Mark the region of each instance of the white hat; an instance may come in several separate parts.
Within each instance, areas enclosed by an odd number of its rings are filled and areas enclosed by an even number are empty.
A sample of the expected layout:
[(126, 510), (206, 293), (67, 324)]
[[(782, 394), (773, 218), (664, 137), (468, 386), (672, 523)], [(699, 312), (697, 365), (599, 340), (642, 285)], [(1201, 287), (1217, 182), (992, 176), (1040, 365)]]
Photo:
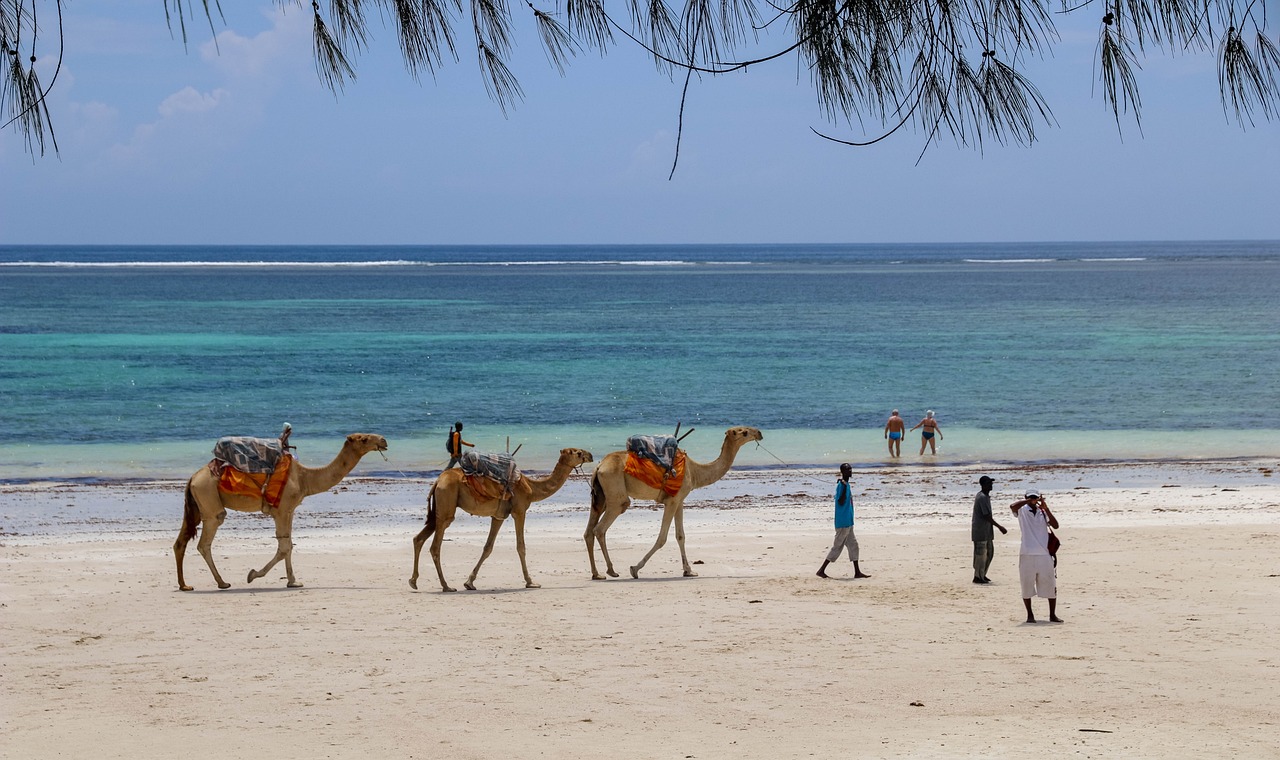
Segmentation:
[(1030, 499), (1035, 498), (1039, 498), (1041, 494), (1037, 489), (1030, 489), (1025, 492), (1025, 498)]

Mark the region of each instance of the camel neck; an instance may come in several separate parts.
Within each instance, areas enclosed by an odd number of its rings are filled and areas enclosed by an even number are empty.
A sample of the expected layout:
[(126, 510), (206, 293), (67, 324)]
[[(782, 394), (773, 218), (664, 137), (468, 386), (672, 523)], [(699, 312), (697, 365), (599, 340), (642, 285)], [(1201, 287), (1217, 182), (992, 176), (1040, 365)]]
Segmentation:
[(551, 496), (563, 486), (572, 471), (572, 467), (562, 458), (547, 477), (540, 479), (529, 479), (534, 501), (542, 500)]
[(309, 496), (329, 490), (338, 484), (355, 466), (360, 458), (349, 444), (345, 444), (334, 460), (321, 468), (311, 468), (300, 466), (300, 483), (305, 496)]
[(724, 476), (732, 466), (740, 446), (734, 446), (727, 437), (723, 444), (719, 457), (710, 463), (700, 463), (688, 458), (686, 466), (686, 477), (691, 479), (693, 488), (699, 488), (716, 482)]

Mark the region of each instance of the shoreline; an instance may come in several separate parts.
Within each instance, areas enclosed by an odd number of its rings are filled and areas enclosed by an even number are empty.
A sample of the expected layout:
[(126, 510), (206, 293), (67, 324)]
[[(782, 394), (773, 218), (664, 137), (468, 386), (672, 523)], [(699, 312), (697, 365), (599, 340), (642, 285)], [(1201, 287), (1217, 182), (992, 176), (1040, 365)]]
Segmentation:
[[(994, 504), (1011, 503), (1032, 485), (1044, 491), (1056, 508), (1070, 509), (1089, 526), (1167, 521), (1183, 524), (1205, 519), (1239, 522), (1250, 514), (1263, 521), (1280, 520), (1280, 482), (1272, 459), (1243, 458), (1224, 460), (976, 466), (910, 465), (867, 467), (856, 471), (853, 479), (860, 524), (897, 528), (966, 524), (979, 474), (995, 477)], [(42, 481), (30, 483), (0, 483), (0, 546), (93, 541), (132, 541), (174, 534), (181, 519), (183, 480), (142, 479), (125, 481)], [(427, 494), (435, 477), (390, 478), (360, 475), (347, 478), (330, 491), (309, 497), (296, 513), (295, 530), (300, 537), (415, 533), (425, 515)], [(761, 509), (803, 522), (825, 517), (836, 472), (831, 468), (734, 468), (716, 484), (692, 492), (685, 505), (689, 523), (716, 523), (735, 513)], [(530, 530), (570, 533), (582, 530), (589, 504), (589, 471), (572, 475), (561, 491), (529, 509)], [(258, 535), (271, 521), (260, 513), (233, 513), (219, 533), (220, 538)], [(489, 521), (460, 514), (453, 530), (485, 530)], [(632, 512), (658, 511), (652, 502), (635, 502)]]
[[(896, 460), (850, 462), (855, 473), (868, 473), (954, 470), (1046, 470), (1084, 468), (1157, 468), (1170, 466), (1203, 467), (1238, 465), (1255, 465), (1260, 472), (1280, 470), (1280, 458), (1267, 455), (1241, 455), (1210, 457), (1111, 458), (1045, 459), (1007, 459), (974, 461), (914, 458), (910, 461)], [(50, 475), (41, 477), (16, 477), (0, 478), (0, 487), (37, 487), (44, 485), (122, 486), (185, 482), (185, 478), (161, 475), (135, 475), (114, 477), (97, 475)], [(418, 470), (408, 469), (382, 470), (361, 465), (356, 469), (361, 471), (346, 479), (388, 482), (411, 480), (433, 480), (443, 472), (440, 468)], [(836, 464), (817, 463), (735, 465), (731, 472), (740, 475), (756, 474), (763, 477), (775, 473), (808, 474), (836, 469)], [(524, 472), (541, 475), (550, 471), (545, 468), (529, 467)]]
[[(1190, 430), (1168, 431), (1105, 430), (1011, 431), (951, 426), (944, 421), (945, 436), (936, 455), (917, 455), (919, 439), (913, 435), (903, 445), (903, 457), (890, 458), (880, 429), (766, 429), (764, 441), (744, 447), (739, 453), (734, 468), (764, 471), (833, 468), (846, 461), (862, 472), (885, 467), (938, 467), (942, 468), (1241, 461), (1271, 459), (1274, 466), (1280, 461), (1280, 430)], [(131, 482), (162, 479), (184, 479), (210, 458), (214, 439), (130, 442), (126, 443), (96, 443), (0, 444), (0, 485), (53, 481)], [(532, 472), (550, 471), (562, 447), (571, 446), (591, 450), (598, 458), (623, 447), (627, 436), (645, 426), (615, 427), (583, 426), (501, 426), (495, 435), (493, 426), (472, 425), (478, 429), (472, 440), (481, 451), (504, 451), (520, 445), (519, 466)], [(387, 458), (368, 456), (353, 471), (358, 476), (387, 477), (435, 477), (447, 461), (436, 435), (396, 435), (390, 430)], [(294, 434), (300, 461), (311, 467), (326, 463), (336, 454), (344, 437)], [(701, 422), (698, 434), (681, 445), (696, 461), (710, 461), (718, 455), (723, 429)]]

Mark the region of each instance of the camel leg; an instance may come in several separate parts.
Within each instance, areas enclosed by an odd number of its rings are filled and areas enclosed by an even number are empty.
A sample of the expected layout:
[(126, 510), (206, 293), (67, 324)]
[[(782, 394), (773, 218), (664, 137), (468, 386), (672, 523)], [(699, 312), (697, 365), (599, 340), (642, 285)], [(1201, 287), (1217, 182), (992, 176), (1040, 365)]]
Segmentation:
[(430, 551), (437, 571), (439, 581), (444, 592), (456, 592), (455, 588), (448, 586), (444, 578), (441, 561), (441, 550), (444, 532), (451, 520), (447, 522), (438, 518), (438, 525), (437, 530), (433, 538)]
[(596, 538), (596, 528), (600, 519), (601, 513), (593, 509), (589, 513), (588, 524), (583, 536), (587, 548), (591, 571), (592, 580), (600, 580), (604, 578), (599, 574), (596, 563), (594, 553)]
[(203, 520), (202, 527), (197, 547), (198, 551), (205, 560), (219, 588), (224, 589), (229, 588), (230, 584), (224, 581), (216, 568), (212, 555), (211, 546), (218, 527), (225, 521), (226, 513), (225, 508), (212, 518)]
[(680, 551), (684, 577), (697, 577), (697, 573), (693, 571), (687, 557), (685, 546), (685, 533), (683, 525), (683, 503), (676, 509), (674, 520), (675, 534), (678, 545)]
[(189, 540), (180, 535), (173, 545), (173, 549), (175, 557), (178, 583), (180, 591), (190, 591), (193, 587), (185, 583), (183, 568), (185, 551)]
[[(606, 508), (605, 514), (597, 525), (595, 531), (595, 536), (606, 564), (606, 572), (609, 577), (618, 577), (611, 560), (606, 543), (606, 533), (613, 523), (626, 509), (631, 501), (624, 501), (620, 509), (616, 510)], [(602, 579), (599, 575), (593, 574), (593, 579)]]
[(672, 504), (665, 504), (660, 531), (657, 539), (654, 545), (638, 564), (630, 567), (630, 573), (633, 579), (638, 577), (638, 573), (647, 563), (654, 553), (660, 549), (666, 542), (671, 524), (676, 510)]
[(294, 579), (291, 566), (291, 552), (293, 546), (290, 535), (276, 535), (278, 544), (276, 552), (268, 563), (260, 570), (249, 569), (246, 582), (250, 583), (257, 578), (265, 577), (274, 566), (282, 560), (286, 560), (287, 584), (289, 588), (298, 587), (302, 585)]
[(301, 588), (305, 584), (296, 580), (293, 569), (292, 562), (292, 554), (294, 547), (290, 534), (282, 536), (281, 539), (287, 545), (284, 547), (285, 555), (284, 560), (286, 572), (288, 588)]
[(491, 524), (489, 533), (481, 555), (475, 567), (464, 585), (467, 590), (476, 590), (474, 583), (482, 564), (490, 555), (503, 522), (503, 518), (495, 517), (491, 519)]
[(526, 588), (530, 589), (537, 588), (541, 588), (540, 584), (534, 583), (527, 568), (525, 541), (524, 537), (525, 517), (525, 511), (513, 512), (515, 527), (517, 552), (521, 562), (522, 570), (526, 583)]
[(183, 522), (173, 546), (175, 558), (178, 584), (181, 591), (189, 591), (193, 588), (184, 581), (184, 562), (185, 552), (190, 539), (194, 537), (197, 531), (197, 525), (201, 520), (198, 502), (195, 498), (192, 487), (192, 481), (189, 480), (185, 492)]
[(276, 527), (277, 549), (272, 559), (259, 571), (249, 570), (246, 582), (251, 582), (257, 578), (265, 577), (270, 570), (280, 561), (284, 559), (288, 588), (298, 588), (304, 585), (295, 579), (292, 564), (292, 553), (294, 546), (291, 537), (294, 510), (283, 506), (277, 508), (274, 518)]
[(413, 538), (414, 555), (413, 570), (411, 578), (409, 580), (409, 584), (413, 589), (417, 590), (417, 580), (419, 576), (419, 560), (422, 547), (435, 531), (435, 526), (434, 519), (429, 518), (423, 529)]

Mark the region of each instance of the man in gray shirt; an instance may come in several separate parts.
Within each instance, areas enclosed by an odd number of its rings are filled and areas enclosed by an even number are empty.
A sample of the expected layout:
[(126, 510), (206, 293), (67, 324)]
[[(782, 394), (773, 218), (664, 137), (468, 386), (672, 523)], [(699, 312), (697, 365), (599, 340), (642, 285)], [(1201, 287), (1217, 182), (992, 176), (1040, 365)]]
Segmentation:
[(985, 584), (990, 582), (987, 573), (994, 554), (994, 528), (998, 528), (1003, 535), (1008, 531), (994, 519), (991, 506), (990, 495), (994, 480), (985, 474), (979, 480), (981, 491), (976, 495), (973, 509), (971, 535), (974, 545), (974, 557), (973, 561), (974, 573), (973, 583)]

